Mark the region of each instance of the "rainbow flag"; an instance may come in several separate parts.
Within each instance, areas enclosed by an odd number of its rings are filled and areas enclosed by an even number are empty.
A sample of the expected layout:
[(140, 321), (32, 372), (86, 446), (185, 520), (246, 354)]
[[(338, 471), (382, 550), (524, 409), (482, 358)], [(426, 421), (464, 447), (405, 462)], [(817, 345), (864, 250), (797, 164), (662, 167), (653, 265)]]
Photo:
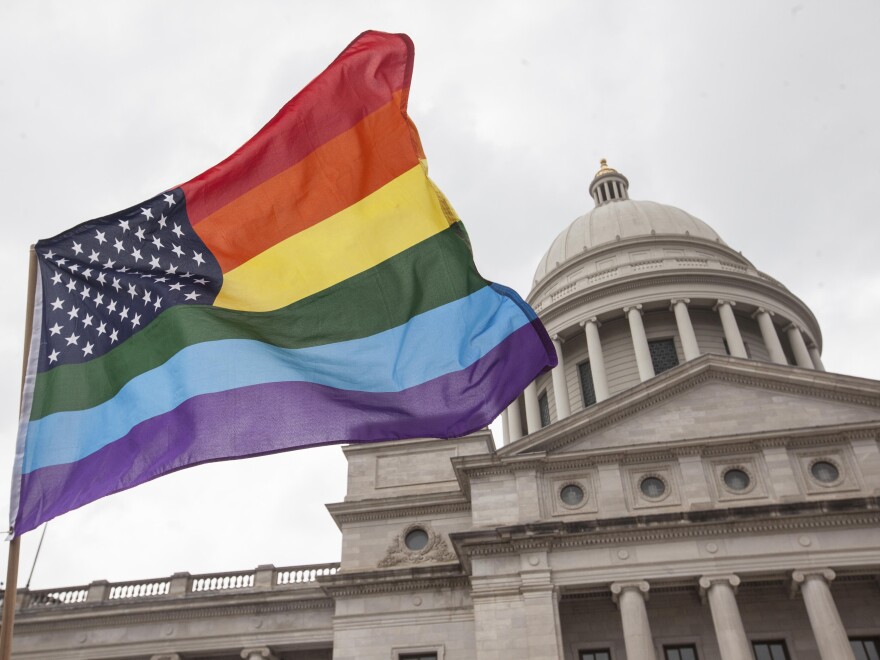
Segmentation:
[(85, 223), (37, 244), (38, 277), (12, 493), (11, 524), (16, 536), (56, 516), (107, 495), (195, 464), (333, 443), (464, 435), (485, 426), (540, 372), (556, 364), (554, 348), (534, 313), (513, 291), (483, 279), (476, 271), (466, 233), (450, 205), (429, 179), (418, 136), (406, 113), (414, 46), (407, 36), (368, 32), (358, 38), (246, 144), (226, 160), (191, 181), (123, 211)]

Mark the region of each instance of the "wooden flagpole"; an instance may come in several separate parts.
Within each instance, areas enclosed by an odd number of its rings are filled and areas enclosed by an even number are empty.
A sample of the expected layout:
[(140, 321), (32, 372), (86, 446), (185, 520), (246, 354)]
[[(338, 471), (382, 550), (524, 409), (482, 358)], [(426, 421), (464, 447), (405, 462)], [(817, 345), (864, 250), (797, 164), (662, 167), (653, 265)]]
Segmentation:
[[(15, 609), (16, 607), (20, 549), (20, 536), (16, 535), (10, 542), (2, 614), (2, 623), (0, 623), (0, 660), (10, 660), (11, 656)], [(29, 267), (27, 293), (27, 299), (22, 374), (22, 391), (24, 386), (28, 363), (30, 346), (33, 328), (33, 320), (37, 261), (33, 244), (29, 250)]]

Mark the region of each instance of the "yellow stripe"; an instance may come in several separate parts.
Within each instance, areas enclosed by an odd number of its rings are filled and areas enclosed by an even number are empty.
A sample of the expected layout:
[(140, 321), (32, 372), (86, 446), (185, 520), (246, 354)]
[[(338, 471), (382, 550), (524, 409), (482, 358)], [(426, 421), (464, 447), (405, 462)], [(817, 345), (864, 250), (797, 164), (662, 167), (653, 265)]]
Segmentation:
[(422, 166), (418, 165), (351, 206), (313, 226), (275, 245), (225, 274), (221, 290), (214, 302), (214, 306), (247, 311), (268, 311), (281, 308), (351, 277), (376, 265), (449, 227), (456, 219), (446, 217), (433, 187)]

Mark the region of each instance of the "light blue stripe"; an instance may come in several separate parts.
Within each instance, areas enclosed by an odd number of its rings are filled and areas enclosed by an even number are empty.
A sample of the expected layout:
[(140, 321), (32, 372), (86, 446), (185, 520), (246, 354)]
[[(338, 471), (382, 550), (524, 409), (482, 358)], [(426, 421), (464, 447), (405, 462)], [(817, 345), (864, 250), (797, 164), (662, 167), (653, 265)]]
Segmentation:
[(306, 381), (340, 389), (373, 392), (397, 392), (468, 367), (529, 321), (516, 303), (487, 286), (470, 295), (414, 317), (405, 324), (365, 338), (300, 349), (281, 349), (255, 340), (232, 339), (200, 343), (182, 350), (164, 364), (131, 380), (111, 399), (89, 410), (59, 412), (29, 423), (24, 473), (48, 466), (74, 462), (85, 457), (128, 433), (138, 423), (169, 411), (195, 396), (271, 382)]

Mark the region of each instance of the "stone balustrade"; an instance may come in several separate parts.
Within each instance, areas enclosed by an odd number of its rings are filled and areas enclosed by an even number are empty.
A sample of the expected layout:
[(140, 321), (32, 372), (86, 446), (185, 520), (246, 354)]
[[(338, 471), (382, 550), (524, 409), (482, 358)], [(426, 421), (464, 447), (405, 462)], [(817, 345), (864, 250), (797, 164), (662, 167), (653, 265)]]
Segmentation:
[(86, 585), (59, 589), (29, 590), (21, 589), (18, 593), (21, 610), (35, 610), (101, 604), (115, 605), (122, 601), (130, 601), (201, 597), (236, 591), (266, 591), (276, 589), (293, 589), (316, 585), (318, 578), (336, 574), (340, 563), (327, 563), (311, 565), (280, 567), (269, 565), (260, 566), (253, 570), (204, 574), (177, 573), (170, 577), (113, 583), (102, 580)]

